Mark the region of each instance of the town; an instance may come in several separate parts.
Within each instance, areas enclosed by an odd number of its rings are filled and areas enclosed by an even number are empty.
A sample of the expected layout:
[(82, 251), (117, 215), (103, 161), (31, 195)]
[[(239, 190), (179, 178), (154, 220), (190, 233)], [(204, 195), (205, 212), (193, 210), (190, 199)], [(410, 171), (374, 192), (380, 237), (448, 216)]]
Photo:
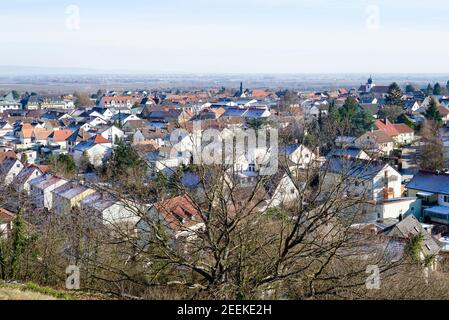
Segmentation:
[[(45, 285), (59, 286), (52, 273), (61, 273), (66, 266), (61, 261), (80, 266), (91, 277), (82, 281), (85, 286), (104, 281), (141, 281), (140, 287), (150, 286), (149, 273), (158, 285), (169, 282), (178, 287), (185, 286), (196, 292), (209, 292), (207, 297), (234, 298), (240, 294), (250, 297), (291, 297), (284, 286), (273, 286), (288, 276), (295, 277), (302, 270), (313, 270), (315, 278), (300, 281), (323, 282), (319, 277), (322, 272), (334, 272), (315, 266), (309, 259), (328, 259), (338, 252), (339, 259), (356, 256), (365, 262), (375, 259), (382, 270), (404, 267), (403, 262), (412, 259), (428, 274), (445, 275), (449, 267), (449, 84), (430, 83), (422, 88), (411, 83), (398, 84), (394, 82), (377, 85), (374, 77), (368, 76), (366, 82), (356, 86), (320, 91), (273, 90), (266, 88), (246, 88), (242, 81), (240, 87), (187, 90), (171, 89), (147, 89), (123, 91), (65, 92), (50, 95), (37, 92), (3, 92), (0, 98), (0, 163), (1, 183), (0, 234), (2, 246), (10, 247), (11, 257), (0, 249), (0, 279), (43, 281)], [(224, 290), (225, 279), (236, 275), (237, 256), (251, 254), (240, 250), (259, 252), (266, 264), (280, 269), (264, 268), (255, 261), (246, 284), (236, 289)], [(332, 294), (334, 283), (302, 294), (307, 295)], [(142, 288), (120, 289), (117, 296), (139, 296)], [(267, 158), (276, 160), (276, 170), (270, 174), (263, 173)], [(195, 157), (195, 146), (204, 148), (202, 158)], [(242, 140), (241, 153), (236, 153), (235, 140)], [(199, 145), (193, 143), (199, 130), (202, 134)], [(206, 164), (207, 155), (217, 160)], [(232, 147), (220, 149), (229, 140)], [(253, 281), (252, 271), (260, 275)], [(278, 254), (274, 248), (285, 246)], [(261, 244), (252, 243), (260, 236)], [(40, 269), (38, 277), (32, 269)]]

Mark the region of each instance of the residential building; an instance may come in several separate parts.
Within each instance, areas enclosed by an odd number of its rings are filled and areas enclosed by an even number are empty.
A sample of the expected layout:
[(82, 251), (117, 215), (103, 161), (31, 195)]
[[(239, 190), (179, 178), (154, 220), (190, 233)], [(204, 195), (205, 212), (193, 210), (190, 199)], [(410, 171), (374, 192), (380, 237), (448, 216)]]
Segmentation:
[(53, 209), (53, 191), (63, 185), (68, 183), (68, 181), (62, 178), (50, 174), (46, 174), (34, 179), (29, 182), (30, 187), (30, 191), (31, 201), (34, 208), (40, 209), (45, 208), (49, 210)]
[(72, 208), (79, 207), (82, 200), (88, 196), (96, 192), (96, 190), (90, 188), (75, 182), (66, 183), (52, 191), (53, 197), (53, 209), (56, 214), (61, 215), (67, 215), (71, 213)]

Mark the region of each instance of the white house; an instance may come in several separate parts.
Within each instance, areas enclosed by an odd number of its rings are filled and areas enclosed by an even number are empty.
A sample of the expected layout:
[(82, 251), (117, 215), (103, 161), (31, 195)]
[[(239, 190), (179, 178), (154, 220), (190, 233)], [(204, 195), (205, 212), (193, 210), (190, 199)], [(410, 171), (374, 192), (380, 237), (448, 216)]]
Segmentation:
[(15, 177), (21, 172), (24, 167), (24, 165), (16, 158), (8, 158), (4, 160), (0, 166), (0, 173), (5, 185), (7, 185), (11, 184)]
[(0, 239), (4, 239), (8, 238), (11, 234), (13, 226), (13, 221), (15, 220), (16, 216), (16, 215), (3, 208), (0, 208)]
[(80, 142), (74, 147), (73, 152), (73, 157), (76, 163), (80, 163), (81, 159), (84, 157), (93, 165), (98, 168), (106, 162), (112, 154), (112, 143), (99, 134), (98, 134), (93, 137), (85, 141)]
[(280, 146), (278, 152), (279, 156), (288, 159), (288, 166), (296, 168), (306, 168), (310, 163), (316, 159), (316, 155), (309, 149), (305, 146), (301, 144), (290, 144), (288, 145)]
[(52, 191), (68, 182), (67, 180), (60, 178), (50, 174), (47, 174), (34, 179), (29, 182), (30, 186), (30, 192), (32, 204), (34, 208), (45, 208), (49, 210), (53, 209), (53, 196)]
[(335, 188), (339, 188), (343, 194), (349, 197), (362, 197), (367, 200), (380, 201), (402, 197), (402, 189), (401, 185), (402, 179), (401, 175), (392, 167), (379, 161), (348, 158), (334, 156), (328, 159), (321, 169), (323, 172), (323, 189), (328, 190), (335, 190)]
[(416, 215), (417, 218), (443, 224), (449, 225), (449, 175), (444, 173), (422, 171), (418, 172), (406, 186), (407, 190), (407, 195), (411, 197), (416, 197), (422, 200), (423, 211)]
[(99, 192), (95, 192), (82, 200), (80, 206), (83, 210), (93, 214), (97, 218), (104, 224), (114, 227), (118, 227), (122, 225), (129, 226), (135, 226), (138, 222), (140, 220), (138, 208), (126, 203), (115, 199), (111, 196)]
[(37, 178), (43, 174), (43, 173), (37, 166), (33, 165), (29, 165), (29, 166), (23, 168), (21, 172), (16, 176), (12, 182), (12, 184), (15, 189), (15, 190), (19, 192), (24, 191), (28, 193), (30, 192), (30, 183), (33, 179)]
[(109, 125), (111, 126), (106, 126), (99, 128), (97, 132), (104, 138), (112, 142), (115, 144), (117, 143), (118, 139), (122, 139), (126, 136), (125, 135), (124, 131), (113, 125)]

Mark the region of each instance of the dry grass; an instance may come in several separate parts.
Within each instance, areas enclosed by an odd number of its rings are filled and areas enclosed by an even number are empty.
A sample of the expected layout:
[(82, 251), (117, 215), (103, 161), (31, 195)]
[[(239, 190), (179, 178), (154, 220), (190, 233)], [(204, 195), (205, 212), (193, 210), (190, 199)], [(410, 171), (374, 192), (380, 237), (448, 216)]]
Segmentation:
[(30, 291), (24, 291), (20, 289), (16, 288), (6, 287), (0, 287), (0, 300), (58, 300), (55, 297), (36, 292)]

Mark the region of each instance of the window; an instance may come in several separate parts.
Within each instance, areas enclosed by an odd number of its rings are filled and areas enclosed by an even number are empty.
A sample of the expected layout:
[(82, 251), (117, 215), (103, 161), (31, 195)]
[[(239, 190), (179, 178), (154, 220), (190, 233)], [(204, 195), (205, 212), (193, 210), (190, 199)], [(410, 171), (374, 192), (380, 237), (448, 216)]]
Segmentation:
[(449, 203), (449, 196), (445, 195), (444, 197), (443, 195), (443, 201), (447, 203)]

